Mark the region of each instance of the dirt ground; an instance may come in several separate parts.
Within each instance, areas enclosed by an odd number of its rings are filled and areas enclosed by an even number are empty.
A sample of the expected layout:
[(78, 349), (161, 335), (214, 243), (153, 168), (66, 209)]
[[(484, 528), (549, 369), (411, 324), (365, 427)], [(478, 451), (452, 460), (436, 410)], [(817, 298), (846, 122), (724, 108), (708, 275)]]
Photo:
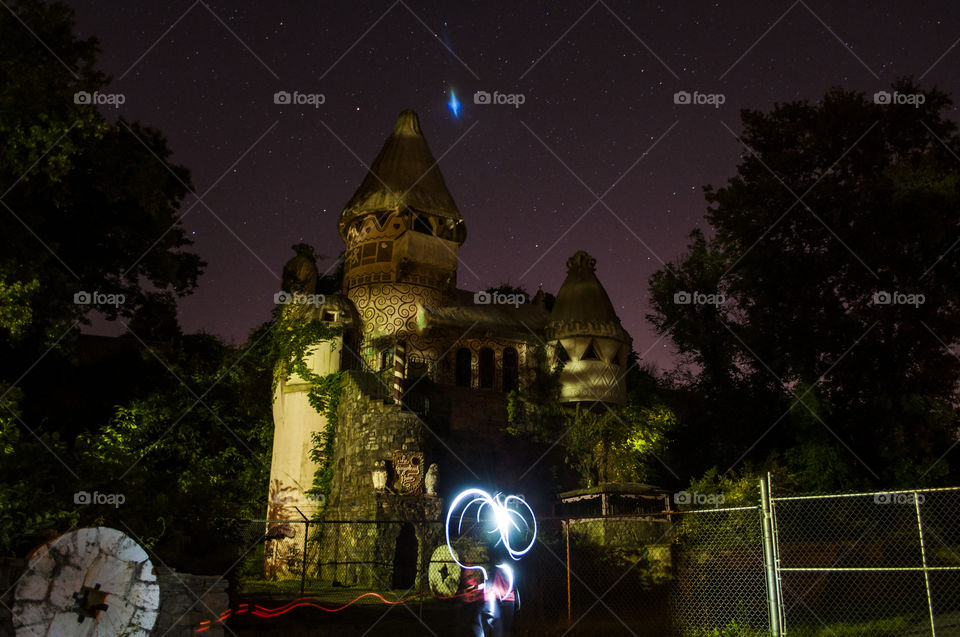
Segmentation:
[[(382, 604), (359, 604), (335, 613), (330, 613), (311, 607), (299, 607), (275, 618), (261, 618), (247, 614), (235, 615), (227, 623), (226, 635), (235, 634), (239, 637), (300, 637), (329, 635), (339, 637), (399, 637), (433, 635), (440, 637), (468, 635), (469, 611), (457, 603), (440, 603), (424, 604), (421, 618), (419, 604), (389, 606)], [(512, 633), (512, 637), (535, 637), (566, 634), (579, 637), (611, 637), (630, 634), (663, 637), (665, 633), (651, 626), (645, 631), (643, 626), (630, 626), (629, 631), (619, 622), (586, 617), (567, 633), (566, 617), (549, 618), (526, 616), (520, 613)], [(275, 607), (281, 605), (271, 602), (268, 606)]]

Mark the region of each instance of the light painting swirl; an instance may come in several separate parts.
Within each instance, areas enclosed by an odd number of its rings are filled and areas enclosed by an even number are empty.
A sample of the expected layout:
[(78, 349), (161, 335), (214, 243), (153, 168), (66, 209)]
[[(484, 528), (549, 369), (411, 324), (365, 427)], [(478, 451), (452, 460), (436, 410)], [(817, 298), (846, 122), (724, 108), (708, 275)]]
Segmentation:
[[(502, 545), (513, 560), (518, 560), (532, 548), (535, 542), (537, 528), (535, 516), (529, 504), (519, 496), (511, 495), (504, 497), (499, 493), (494, 496), (480, 489), (472, 488), (461, 492), (453, 501), (447, 513), (445, 528), (447, 546), (452, 559), (463, 569), (480, 570), (484, 579), (484, 590), (489, 579), (489, 575), (483, 566), (463, 564), (452, 545), (451, 539), (452, 521), (458, 511), (455, 534), (462, 533), (464, 520), (472, 508), (476, 508), (476, 523), (483, 524), (483, 512), (487, 510), (491, 528), (486, 532), (497, 536), (494, 546)], [(503, 600), (514, 588), (514, 570), (507, 564), (497, 564), (497, 568), (503, 569), (509, 584), (507, 590), (498, 596)], [(511, 542), (511, 536), (519, 535), (519, 542), (523, 542), (529, 532), (529, 541), (521, 546), (513, 546), (518, 541), (516, 537)], [(484, 594), (492, 606), (495, 602), (494, 597)]]

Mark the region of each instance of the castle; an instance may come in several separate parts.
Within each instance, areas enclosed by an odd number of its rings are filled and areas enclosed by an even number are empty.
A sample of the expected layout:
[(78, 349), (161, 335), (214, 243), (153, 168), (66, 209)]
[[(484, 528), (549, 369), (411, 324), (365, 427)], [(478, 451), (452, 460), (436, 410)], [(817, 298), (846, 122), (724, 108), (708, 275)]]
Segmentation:
[[(440, 519), (443, 498), (452, 496), (451, 490), (483, 483), (492, 489), (513, 485), (525, 475), (522, 444), (506, 434), (508, 393), (532, 381), (542, 363), (564, 362), (559, 377), (561, 404), (625, 403), (624, 374), (632, 344), (595, 272), (595, 259), (581, 250), (567, 260), (567, 275), (550, 309), (542, 291), (531, 299), (517, 299), (515, 295), (467, 291), (457, 287), (458, 255), (467, 235), (465, 222), (448, 190), (414, 111), (403, 111), (370, 170), (339, 216), (338, 231), (346, 246), (342, 290), (303, 312), (303, 320), (316, 319), (339, 329), (339, 336), (311, 348), (307, 363), (319, 376), (345, 370), (333, 447), (333, 478), (322, 515), (326, 520), (395, 522), (377, 530), (359, 529), (352, 538), (326, 541), (320, 552), (327, 561), (347, 561), (352, 551), (379, 552), (384, 563), (396, 562), (392, 553), (398, 532), (416, 540), (418, 559), (424, 560), (439, 540), (432, 531), (397, 526), (396, 522)], [(307, 403), (308, 383), (295, 374), (277, 383), (273, 406), (275, 425), (268, 518), (294, 520), (316, 512), (318, 503), (306, 496), (317, 466), (309, 459), (313, 433), (326, 429), (327, 420)], [(306, 295), (316, 290), (317, 272), (313, 258), (300, 254), (284, 266), (285, 292)], [(330, 577), (349, 584), (359, 582), (360, 573), (339, 571)]]

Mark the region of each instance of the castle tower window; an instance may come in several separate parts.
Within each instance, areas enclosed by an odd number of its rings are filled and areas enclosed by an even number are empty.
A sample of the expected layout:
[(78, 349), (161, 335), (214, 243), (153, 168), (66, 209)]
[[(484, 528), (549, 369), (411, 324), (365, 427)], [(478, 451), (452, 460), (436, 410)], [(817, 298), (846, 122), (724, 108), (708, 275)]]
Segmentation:
[(361, 260), (361, 264), (366, 264), (376, 262), (377, 246), (377, 242), (369, 242), (362, 245), (360, 258)]
[(600, 360), (600, 358), (595, 350), (593, 340), (588, 345), (586, 349), (580, 358), (580, 360)]
[(566, 350), (558, 340), (555, 347), (555, 356), (558, 362), (567, 363), (570, 359), (570, 358)]
[(502, 388), (505, 393), (517, 388), (518, 382), (518, 355), (516, 349), (509, 347), (503, 350), (503, 355)]
[(471, 359), (471, 353), (469, 349), (465, 348), (459, 348), (456, 353), (455, 384), (461, 387), (470, 387), (472, 378)]
[(393, 246), (393, 241), (383, 241), (378, 243), (377, 256), (377, 262), (389, 262), (392, 260)]
[(425, 234), (433, 235), (434, 233), (433, 229), (429, 222), (425, 219), (415, 215), (412, 227), (413, 231)]
[(379, 370), (381, 371), (393, 367), (393, 362), (392, 351), (388, 349), (380, 352), (379, 359)]
[(482, 348), (479, 353), (478, 368), (478, 373), (479, 387), (483, 389), (492, 389), (494, 386), (494, 362), (495, 358), (493, 349), (487, 348)]

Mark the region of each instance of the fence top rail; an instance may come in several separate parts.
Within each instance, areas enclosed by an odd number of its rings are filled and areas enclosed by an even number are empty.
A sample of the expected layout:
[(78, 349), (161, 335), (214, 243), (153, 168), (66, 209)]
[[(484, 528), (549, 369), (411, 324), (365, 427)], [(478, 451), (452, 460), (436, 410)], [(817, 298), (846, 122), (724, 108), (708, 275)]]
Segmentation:
[(401, 524), (405, 523), (418, 524), (443, 524), (445, 520), (439, 519), (420, 519), (374, 520), (368, 519), (358, 520), (350, 519), (346, 520), (288, 519), (251, 519), (242, 521), (250, 523), (302, 524), (319, 525), (328, 524), (332, 525), (337, 524)]
[(669, 513), (675, 515), (699, 514), (704, 513), (731, 512), (753, 510), (760, 510), (760, 505), (753, 505), (749, 506), (733, 507), (703, 509), (670, 511)]
[(960, 487), (941, 487), (939, 488), (923, 488), (896, 490), (883, 490), (870, 492), (848, 493), (822, 494), (799, 496), (793, 496), (771, 497), (772, 501), (804, 500), (853, 497), (864, 497), (880, 495), (927, 493), (956, 491), (960, 491)]
[(574, 523), (579, 522), (591, 522), (608, 520), (619, 521), (645, 521), (658, 520), (656, 521), (666, 520), (670, 515), (676, 513), (669, 511), (657, 511), (659, 512), (626, 514), (598, 515), (542, 517), (537, 518), (538, 523), (543, 522), (570, 522)]

